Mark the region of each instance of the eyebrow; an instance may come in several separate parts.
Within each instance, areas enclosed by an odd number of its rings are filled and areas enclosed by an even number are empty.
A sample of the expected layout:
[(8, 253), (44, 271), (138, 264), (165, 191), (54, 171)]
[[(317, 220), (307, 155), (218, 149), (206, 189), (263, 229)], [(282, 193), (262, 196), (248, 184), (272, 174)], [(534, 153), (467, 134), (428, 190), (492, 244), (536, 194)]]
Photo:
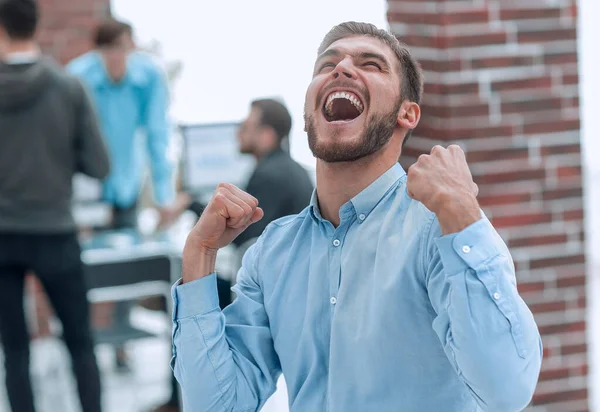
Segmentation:
[(316, 62), (317, 63), (321, 60), (328, 57), (336, 57), (341, 55), (341, 53), (339, 50), (335, 49), (329, 49), (325, 51), (318, 56)]
[[(383, 64), (388, 68), (391, 66), (388, 60), (383, 54), (372, 52), (362, 52), (358, 54), (358, 58), (362, 60), (375, 59), (379, 61)], [(322, 59), (329, 57), (337, 57), (341, 55), (340, 51), (336, 49), (329, 49), (319, 55), (316, 61), (317, 65)]]

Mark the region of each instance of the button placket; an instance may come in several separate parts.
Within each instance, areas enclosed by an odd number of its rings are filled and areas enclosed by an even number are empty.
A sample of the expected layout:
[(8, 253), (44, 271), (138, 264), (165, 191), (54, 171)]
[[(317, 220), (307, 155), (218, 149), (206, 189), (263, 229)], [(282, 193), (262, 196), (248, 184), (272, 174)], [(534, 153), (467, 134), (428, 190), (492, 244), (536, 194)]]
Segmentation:
[(350, 219), (348, 218), (342, 220), (341, 224), (334, 230), (332, 238), (330, 238), (330, 261), (329, 266), (330, 270), (329, 274), (330, 280), (329, 298), (328, 296), (331, 316), (333, 317), (335, 312), (335, 308), (337, 304), (339, 294), (339, 290), (341, 282), (342, 269), (341, 265), (343, 248), (343, 242), (348, 231)]

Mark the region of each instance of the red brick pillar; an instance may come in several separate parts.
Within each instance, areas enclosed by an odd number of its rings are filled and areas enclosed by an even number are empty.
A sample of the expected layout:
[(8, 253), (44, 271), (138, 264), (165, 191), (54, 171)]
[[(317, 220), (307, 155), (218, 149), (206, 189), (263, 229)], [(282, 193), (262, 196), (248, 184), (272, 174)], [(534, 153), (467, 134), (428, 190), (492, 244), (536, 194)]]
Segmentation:
[(75, 57), (91, 49), (91, 37), (93, 29), (101, 20), (110, 15), (110, 0), (38, 0), (41, 8), (41, 22), (38, 34), (38, 38), (44, 52), (51, 55), (63, 64)]
[(460, 1), (436, 0), (389, 0), (388, 17), (392, 31), (409, 46), (424, 68), (426, 81), (421, 123), (405, 151), (402, 162), (406, 168), (420, 152), (428, 151), (434, 144), (458, 143), (465, 149), (475, 180), (480, 186), (480, 203), (510, 247), (515, 261), (520, 292), (535, 314), (545, 345), (543, 369), (533, 405), (546, 405), (545, 411), (588, 411), (585, 273), (578, 80), (575, 0), (547, 1), (464, 0)]
[[(109, 15), (110, 0), (39, 0), (41, 19), (37, 37), (44, 53), (52, 56), (59, 62), (63, 64), (75, 57), (89, 50), (91, 46), (90, 42), (92, 31), (98, 22)], [(30, 276), (26, 284), (28, 300), (27, 306), (32, 320), (32, 338), (50, 334), (49, 321), (51, 311), (46, 298), (40, 285), (35, 277)]]

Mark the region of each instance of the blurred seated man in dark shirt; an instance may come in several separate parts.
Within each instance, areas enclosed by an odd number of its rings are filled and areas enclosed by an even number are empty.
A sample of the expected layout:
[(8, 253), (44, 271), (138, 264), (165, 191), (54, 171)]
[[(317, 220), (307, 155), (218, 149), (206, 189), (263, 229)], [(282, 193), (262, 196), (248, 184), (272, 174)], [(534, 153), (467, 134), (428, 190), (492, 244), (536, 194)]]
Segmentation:
[[(238, 246), (259, 236), (270, 222), (281, 217), (298, 213), (309, 204), (314, 187), (306, 169), (292, 159), (282, 146), (283, 141), (288, 137), (291, 129), (292, 119), (286, 107), (278, 101), (273, 99), (261, 99), (251, 102), (250, 111), (240, 128), (238, 134), (241, 152), (255, 157), (257, 165), (251, 176), (245, 189), (248, 193), (257, 198), (265, 214), (260, 221), (252, 225), (232, 242)], [(186, 193), (180, 193), (171, 219), (187, 210), (191, 210), (199, 216), (205, 206), (195, 201)], [(170, 222), (162, 221), (162, 226)]]
[(284, 216), (296, 214), (303, 210), (310, 202), (314, 187), (306, 170), (299, 164), (293, 160), (287, 152), (283, 150), (282, 143), (289, 135), (291, 129), (292, 121), (290, 114), (283, 104), (273, 99), (261, 99), (251, 102), (249, 115), (241, 125), (238, 135), (241, 153), (253, 155), (257, 161), (257, 165), (248, 183), (246, 191), (257, 198), (265, 214), (262, 220), (251, 226), (238, 237), (234, 242), (238, 246), (251, 239), (258, 237), (270, 222)]
[[(239, 129), (238, 136), (241, 152), (255, 157), (257, 164), (249, 180), (246, 191), (257, 199), (264, 212), (263, 218), (246, 229), (232, 242), (238, 247), (258, 237), (270, 222), (282, 217), (299, 213), (309, 204), (314, 187), (307, 171), (299, 164), (283, 149), (282, 144), (289, 135), (292, 124), (292, 119), (286, 107), (275, 99), (260, 99), (251, 102), (249, 114)], [(178, 195), (173, 213), (168, 221), (162, 220), (161, 226), (165, 226), (186, 210), (191, 210), (199, 217), (205, 205), (193, 200), (189, 194), (183, 192)], [(176, 381), (173, 377), (171, 398), (168, 403), (156, 409), (155, 412), (179, 412), (178, 386)], [(220, 305), (222, 309), (231, 302), (230, 282), (219, 278), (218, 283)]]

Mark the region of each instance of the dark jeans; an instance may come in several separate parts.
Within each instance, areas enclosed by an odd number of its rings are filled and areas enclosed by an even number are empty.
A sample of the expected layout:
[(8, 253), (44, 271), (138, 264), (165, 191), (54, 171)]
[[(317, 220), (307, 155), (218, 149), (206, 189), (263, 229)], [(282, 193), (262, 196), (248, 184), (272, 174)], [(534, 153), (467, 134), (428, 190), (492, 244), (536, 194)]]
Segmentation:
[(75, 234), (14, 234), (0, 233), (0, 335), (5, 355), (6, 385), (9, 401), (13, 412), (34, 412), (34, 403), (29, 371), (30, 358), (29, 345), (29, 336), (23, 307), (24, 299), (24, 280), (27, 272), (32, 271), (39, 278), (54, 309), (63, 326), (63, 338), (71, 355), (73, 372), (76, 378), (79, 396), (83, 412), (101, 412), (101, 389), (99, 372), (94, 351), (94, 345), (90, 323), (90, 313), (78, 240)]

